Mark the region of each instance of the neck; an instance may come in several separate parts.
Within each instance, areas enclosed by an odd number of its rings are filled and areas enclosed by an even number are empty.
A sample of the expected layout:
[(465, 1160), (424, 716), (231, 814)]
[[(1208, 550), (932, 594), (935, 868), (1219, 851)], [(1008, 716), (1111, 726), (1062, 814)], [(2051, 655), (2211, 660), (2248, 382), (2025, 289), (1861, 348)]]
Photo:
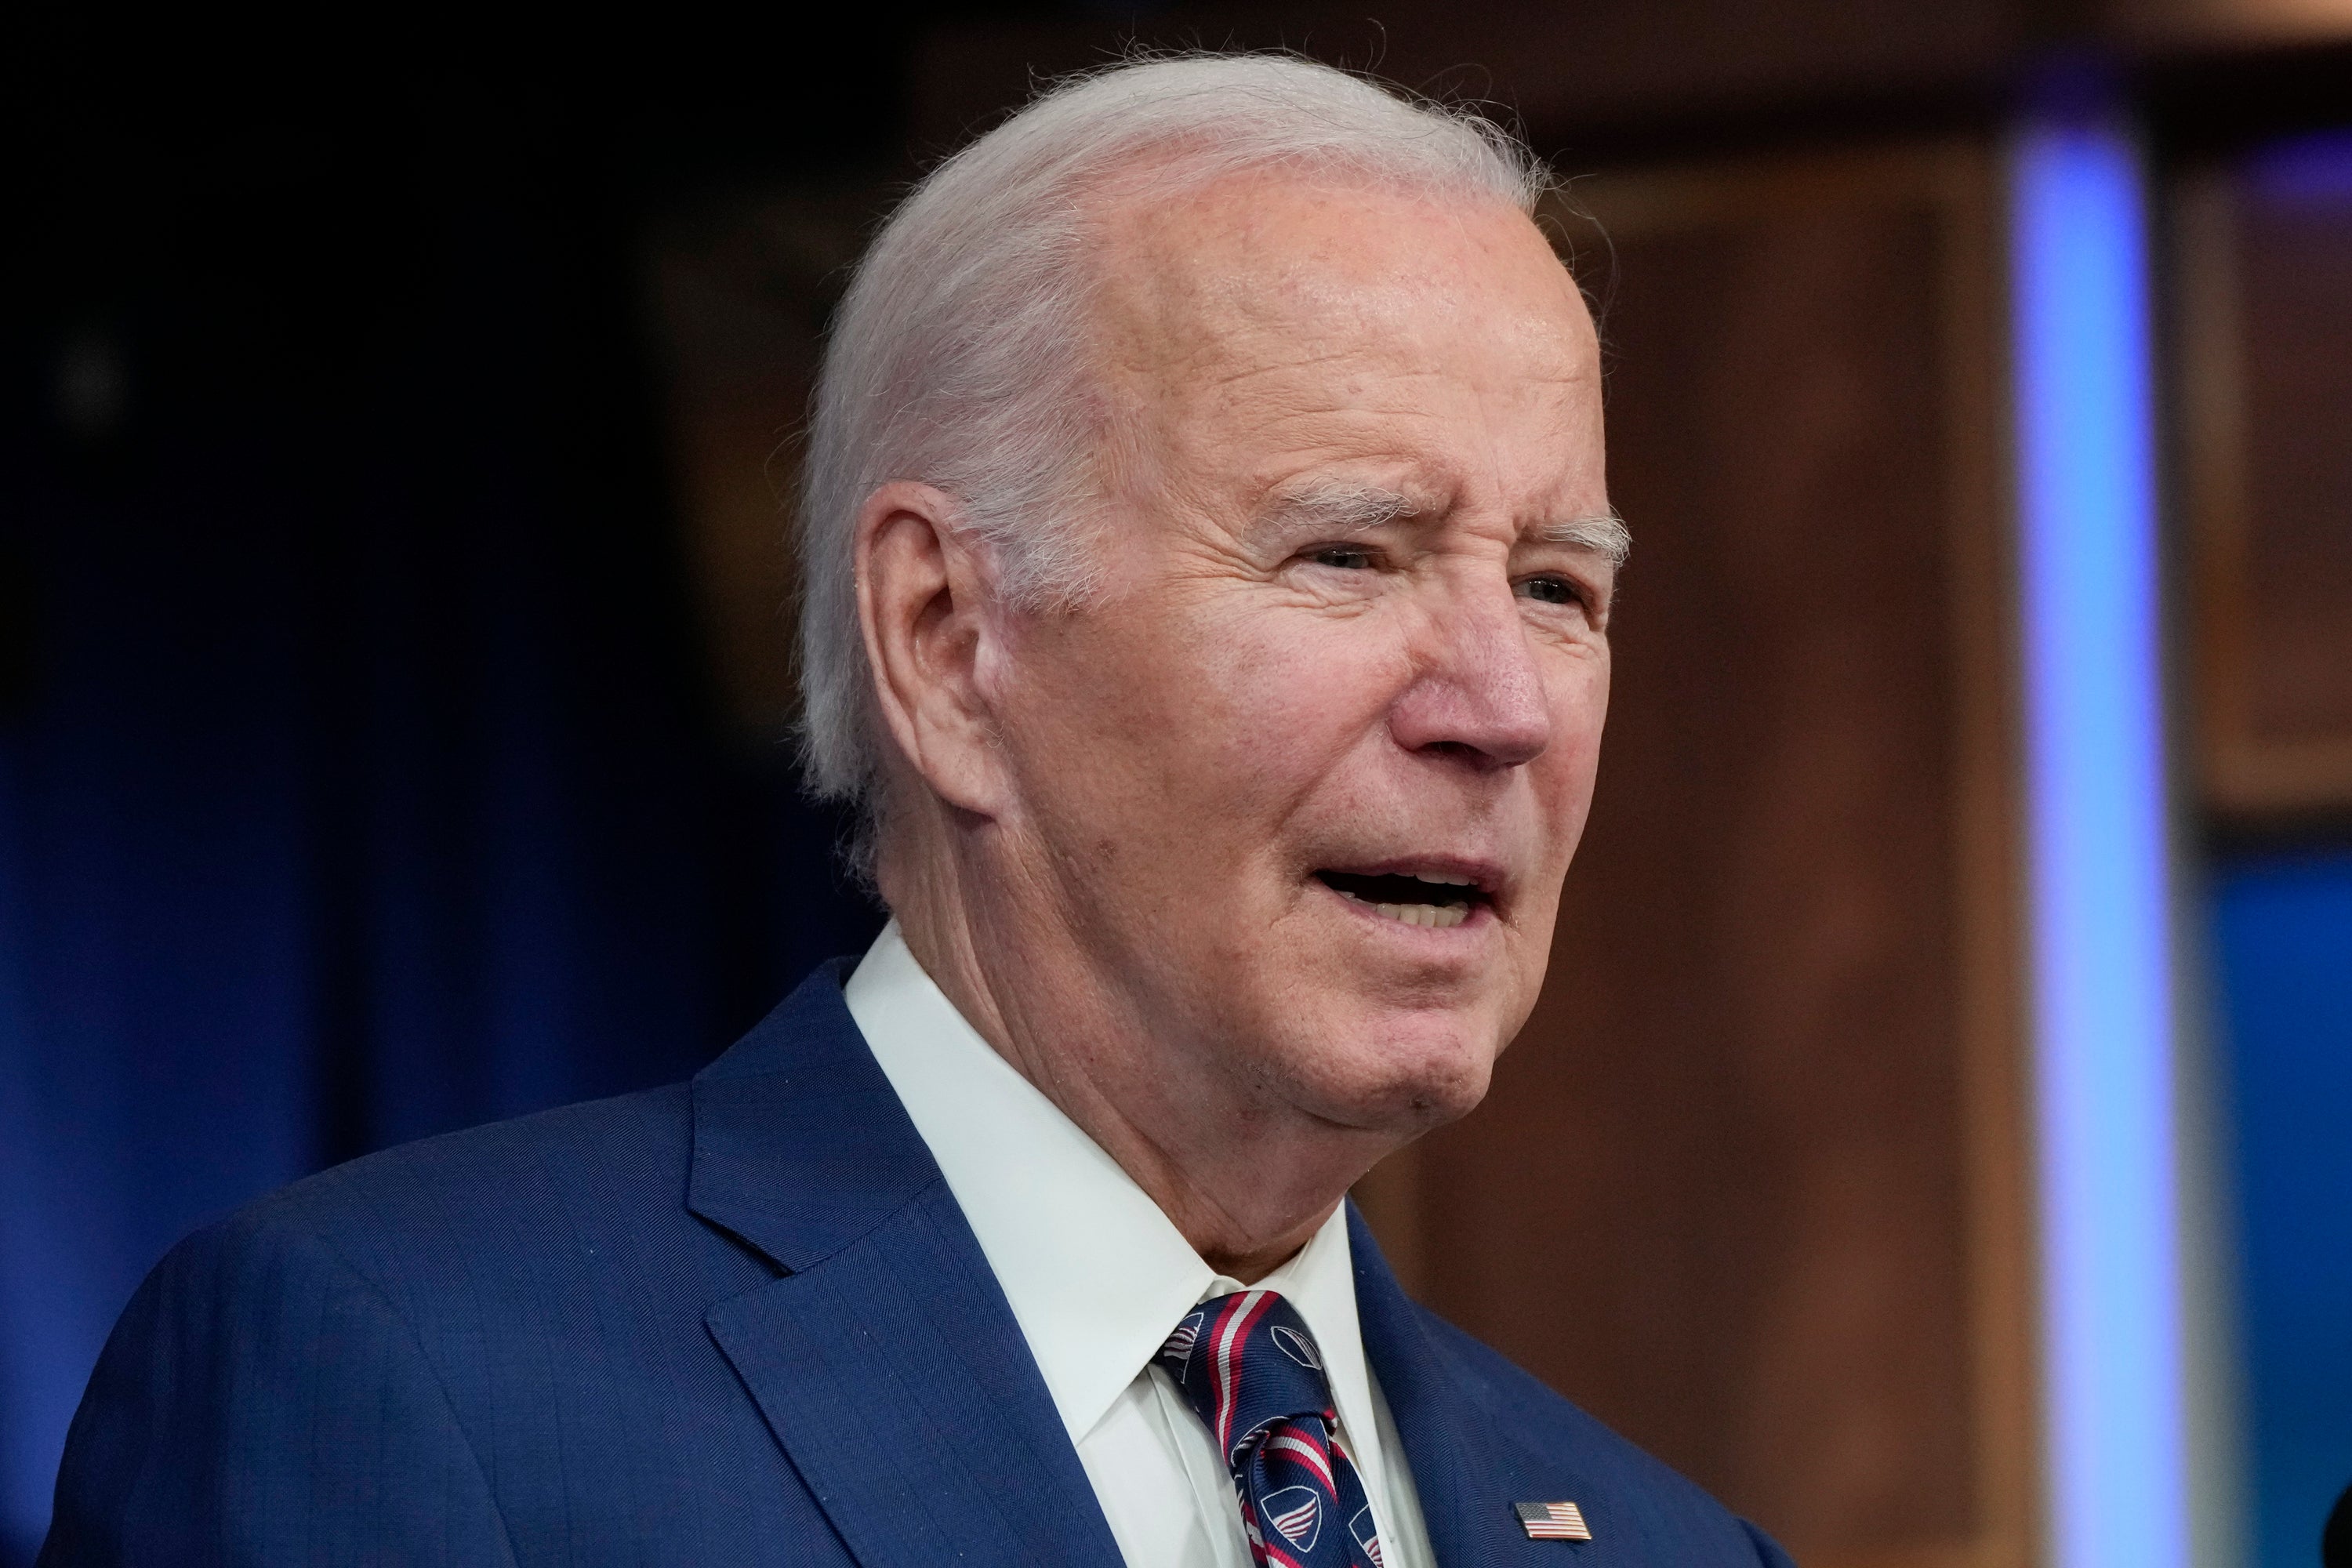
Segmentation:
[(912, 955), (975, 1030), (1115, 1161), (1150, 1197), (1212, 1269), (1252, 1284), (1291, 1258), (1329, 1216), (1356, 1179), (1402, 1140), (1309, 1116), (1220, 1072), (1214, 1050), (1167, 1026), (1149, 1027), (1116, 980), (1087, 961), (1064, 921), (1034, 918), (1037, 904), (974, 893), (1008, 888), (1006, 878), (977, 874), (952, 854), (884, 855), (883, 889)]

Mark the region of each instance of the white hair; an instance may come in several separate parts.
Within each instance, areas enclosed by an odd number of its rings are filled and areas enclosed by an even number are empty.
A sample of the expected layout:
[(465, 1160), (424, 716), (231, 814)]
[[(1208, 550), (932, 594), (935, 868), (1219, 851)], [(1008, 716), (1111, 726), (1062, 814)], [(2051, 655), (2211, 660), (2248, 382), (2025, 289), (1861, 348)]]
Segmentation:
[(958, 526), (982, 543), (1008, 597), (1034, 605), (1083, 594), (1087, 566), (1078, 526), (1088, 514), (1104, 428), (1087, 353), (1097, 196), (1117, 175), (1135, 174), (1153, 195), (1174, 195), (1243, 171), (1272, 167), (1533, 209), (1550, 175), (1516, 139), (1477, 114), (1403, 97), (1361, 77), (1291, 56), (1248, 54), (1142, 58), (1063, 81), (931, 172), (895, 211), (860, 262), (838, 310), (814, 400), (799, 520), (803, 763), (815, 794), (864, 805), (870, 823), (882, 742), (856, 597), (853, 536), (859, 508), (885, 481), (918, 479), (955, 498)]

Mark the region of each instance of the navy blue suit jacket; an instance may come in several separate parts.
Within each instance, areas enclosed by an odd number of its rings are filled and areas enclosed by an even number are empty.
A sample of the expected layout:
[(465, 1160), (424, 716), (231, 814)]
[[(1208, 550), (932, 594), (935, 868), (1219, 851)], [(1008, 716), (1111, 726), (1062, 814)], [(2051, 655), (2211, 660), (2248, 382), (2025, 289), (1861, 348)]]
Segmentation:
[[(692, 1083), (395, 1148), (302, 1182), (183, 1242), (144, 1282), (110, 1338), (71, 1429), (43, 1565), (142, 1563), (818, 1564), (873, 1568), (1117, 1563), (1118, 1551), (1011, 1311), (962, 1214), (845, 1009), (839, 964), (822, 971)], [(1403, 1295), (1360, 1220), (1350, 1222), (1366, 1352), (1391, 1405), (1444, 1568), (1697, 1568), (1786, 1564), (1778, 1550), (1687, 1482)], [(1590, 1544), (1528, 1542), (1512, 1517), (1514, 1500), (1578, 1501), (1596, 1537)]]

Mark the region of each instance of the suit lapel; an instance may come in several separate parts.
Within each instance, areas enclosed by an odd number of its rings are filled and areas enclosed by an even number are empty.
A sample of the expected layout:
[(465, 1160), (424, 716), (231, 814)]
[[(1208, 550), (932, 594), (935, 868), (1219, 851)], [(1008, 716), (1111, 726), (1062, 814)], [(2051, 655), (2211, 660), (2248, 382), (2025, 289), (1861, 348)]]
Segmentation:
[[(1350, 1244), (1366, 1354), (1402, 1440), (1437, 1563), (1447, 1568), (1497, 1568), (1526, 1563), (1549, 1568), (1592, 1568), (1634, 1562), (1600, 1524), (1618, 1512), (1571, 1453), (1538, 1453), (1517, 1439), (1511, 1416), (1482, 1397), (1485, 1380), (1432, 1330), (1430, 1317), (1405, 1296), (1353, 1202), (1349, 1204)], [(1597, 1541), (1573, 1544), (1528, 1541), (1511, 1512), (1515, 1501), (1575, 1499), (1595, 1521)]]
[(1367, 1358), (1402, 1442), (1436, 1562), (1451, 1568), (1474, 1568), (1496, 1560), (1485, 1550), (1490, 1531), (1475, 1518), (1484, 1473), (1485, 1425), (1465, 1404), (1461, 1389), (1447, 1386), (1437, 1348), (1388, 1267), (1361, 1215), (1349, 1201), (1350, 1251), (1356, 1277), (1359, 1317)]
[(695, 1152), (688, 1205), (790, 1270), (784, 1278), (711, 1309), (707, 1325), (840, 1536), (865, 1568), (1119, 1560), (1107, 1524), (1012, 1312), (965, 1219), (843, 1005), (839, 965), (822, 971), (695, 1082)]
[(714, 1309), (709, 1325), (839, 1534), (866, 1568), (1118, 1561), (1118, 1553), (1087, 1479), (1001, 1294), (943, 1184), (936, 1184), (867, 1237), (813, 1268)]

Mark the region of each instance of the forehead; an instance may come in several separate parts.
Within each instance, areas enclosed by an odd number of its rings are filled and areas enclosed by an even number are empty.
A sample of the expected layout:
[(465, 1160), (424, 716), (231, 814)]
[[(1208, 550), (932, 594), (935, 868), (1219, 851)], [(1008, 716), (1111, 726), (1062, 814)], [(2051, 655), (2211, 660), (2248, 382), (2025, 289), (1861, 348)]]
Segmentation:
[(1599, 394), (1597, 343), (1581, 296), (1534, 224), (1509, 205), (1256, 174), (1231, 178), (1166, 201), (1129, 201), (1107, 216), (1095, 330), (1113, 406), (1146, 446), (1187, 464), (1261, 468), (1266, 484), (1318, 462), (1359, 458), (1420, 471), (1423, 483), (1448, 489), (1465, 461), (1513, 489), (1598, 483)]

